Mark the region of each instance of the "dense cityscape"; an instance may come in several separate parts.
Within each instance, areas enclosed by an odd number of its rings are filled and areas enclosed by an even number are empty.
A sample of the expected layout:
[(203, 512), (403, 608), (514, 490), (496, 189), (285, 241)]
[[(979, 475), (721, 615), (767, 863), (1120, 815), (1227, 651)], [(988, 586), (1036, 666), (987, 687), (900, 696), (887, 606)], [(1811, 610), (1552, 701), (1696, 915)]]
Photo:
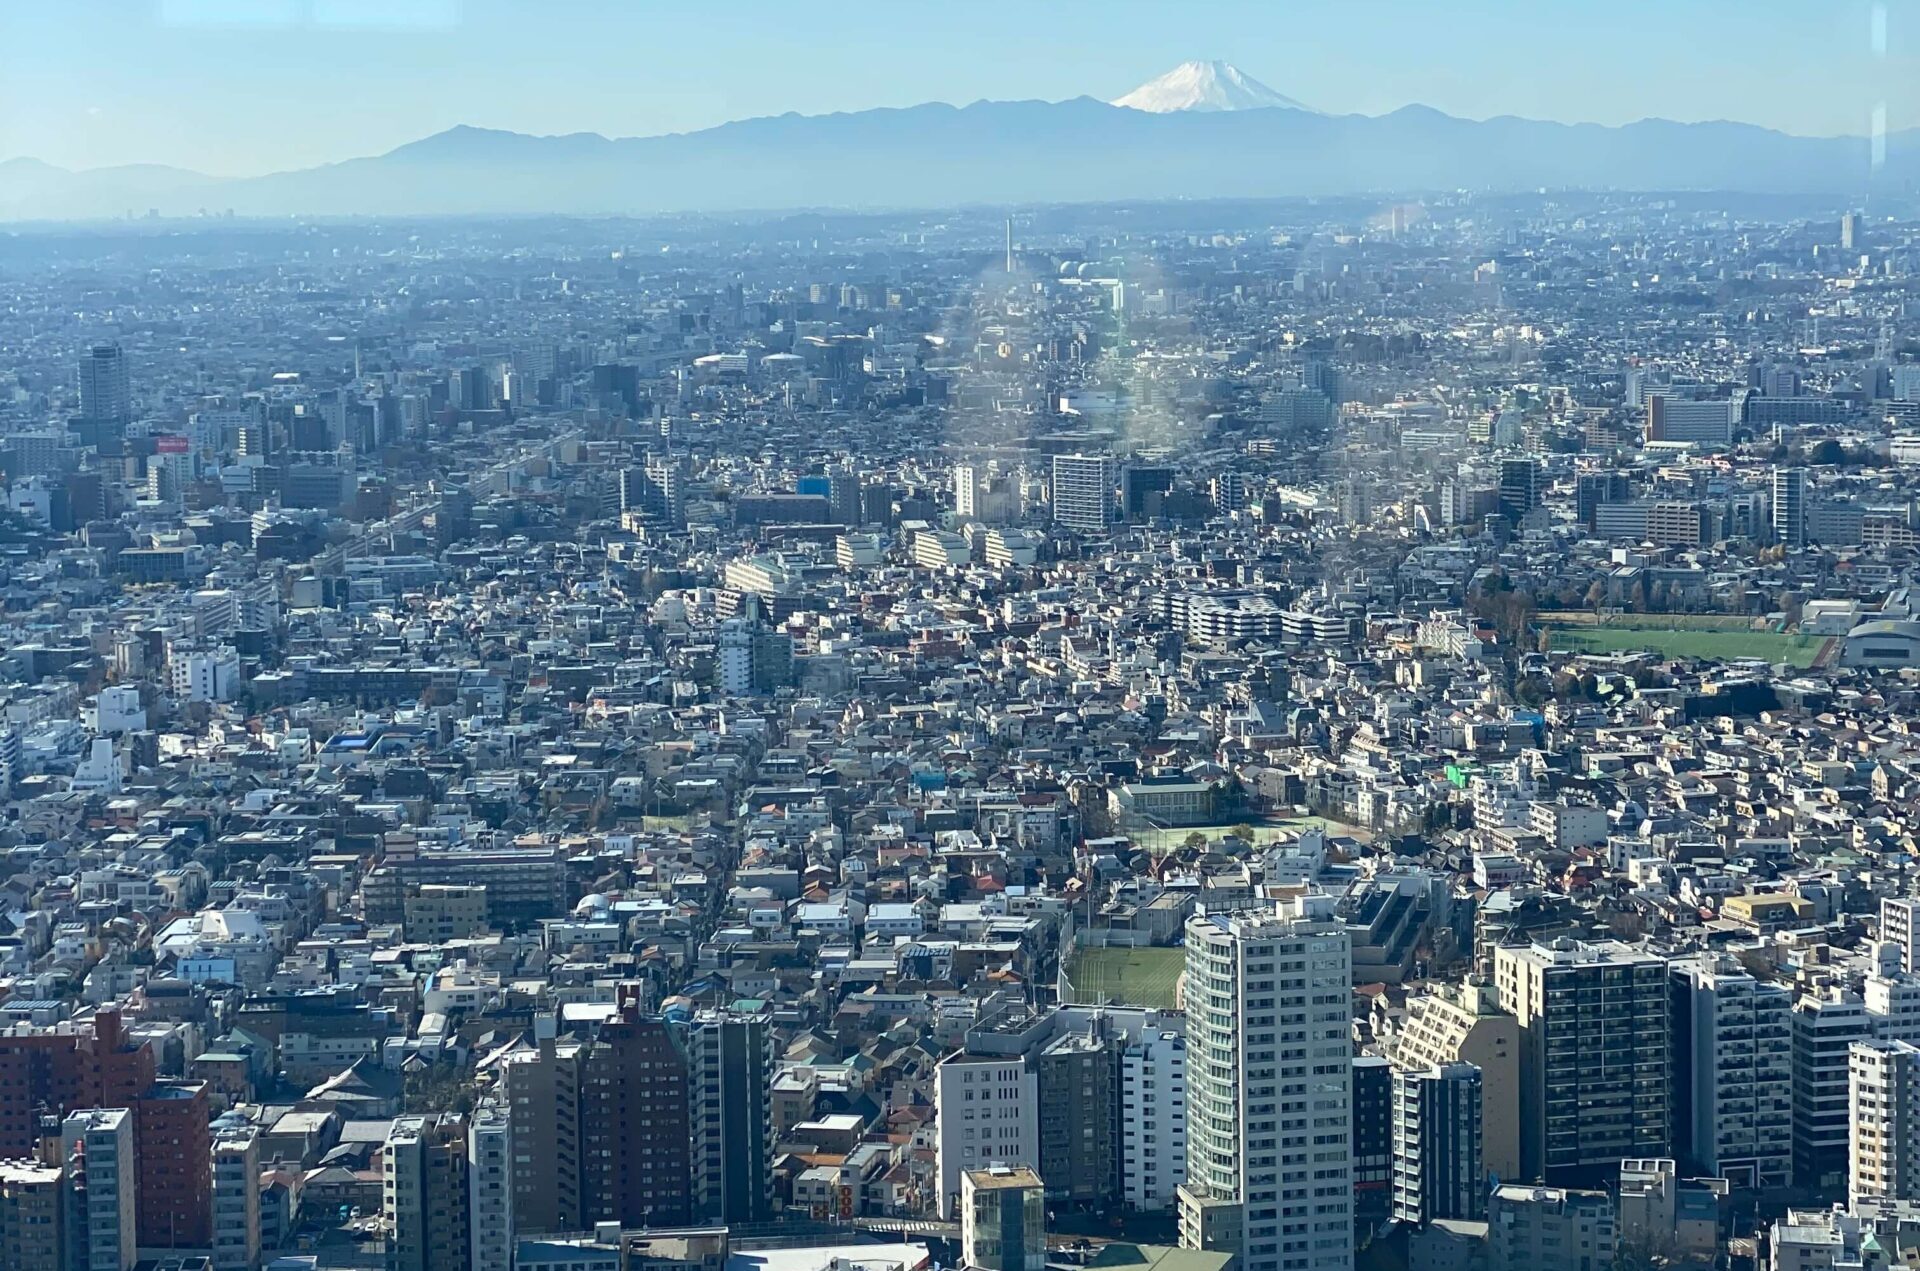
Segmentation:
[(1911, 201), (1547, 191), (666, 217), (256, 219), (219, 213), (9, 227), (0, 249), (0, 1267), (10, 1271), (1072, 1271), (1877, 1271), (1920, 1265), (1920, 231)]

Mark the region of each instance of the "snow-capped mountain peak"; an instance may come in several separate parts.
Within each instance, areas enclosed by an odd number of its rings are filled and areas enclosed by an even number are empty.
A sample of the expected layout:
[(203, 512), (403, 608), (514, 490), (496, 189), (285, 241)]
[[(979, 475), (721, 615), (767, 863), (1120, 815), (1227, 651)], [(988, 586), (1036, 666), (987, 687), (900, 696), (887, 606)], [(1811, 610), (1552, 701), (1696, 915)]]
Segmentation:
[(1254, 79), (1228, 63), (1217, 61), (1187, 61), (1115, 100), (1110, 104), (1153, 113), (1230, 111), (1279, 107), (1307, 111), (1312, 109)]

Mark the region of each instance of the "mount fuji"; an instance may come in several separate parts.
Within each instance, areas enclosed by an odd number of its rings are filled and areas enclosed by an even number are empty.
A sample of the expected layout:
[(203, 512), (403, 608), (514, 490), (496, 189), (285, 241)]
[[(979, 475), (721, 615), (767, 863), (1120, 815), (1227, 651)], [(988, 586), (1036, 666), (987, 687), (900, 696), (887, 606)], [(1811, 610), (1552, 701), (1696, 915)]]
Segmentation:
[(810, 116), (795, 113), (748, 119), (688, 133), (612, 138), (592, 133), (539, 136), (460, 126), (377, 155), (233, 180), (140, 164), (75, 172), (28, 160), (0, 161), (0, 221), (120, 217), (145, 208), (169, 217), (229, 211), (241, 216), (625, 215), (808, 208), (949, 207), (957, 205), (1401, 195), (1435, 191), (1611, 190), (1814, 196), (1854, 204), (1871, 194), (1912, 206), (1920, 189), (1920, 130), (1890, 132), (1883, 138), (1794, 136), (1742, 123), (1646, 120), (1615, 127), (1499, 116), (1477, 121), (1414, 105), (1376, 116), (1320, 113), (1219, 62), (1188, 63), (1111, 103), (1091, 98), (919, 105)]
[(1306, 105), (1267, 86), (1225, 61), (1195, 61), (1187, 61), (1109, 103), (1115, 106), (1153, 113), (1237, 111), (1270, 108), (1281, 108), (1318, 113)]

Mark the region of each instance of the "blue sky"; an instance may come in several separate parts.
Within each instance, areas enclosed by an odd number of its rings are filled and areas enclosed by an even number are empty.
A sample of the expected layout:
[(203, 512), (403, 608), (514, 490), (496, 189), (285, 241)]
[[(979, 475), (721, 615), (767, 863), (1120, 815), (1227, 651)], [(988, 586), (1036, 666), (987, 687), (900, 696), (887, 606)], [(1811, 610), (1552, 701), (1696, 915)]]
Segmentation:
[[(996, 98), (1114, 97), (1186, 58), (1219, 58), (1324, 111), (1378, 113), (1415, 101), (1470, 118), (1503, 113), (1614, 124), (1652, 115), (1688, 120), (1729, 117), (1808, 134), (1865, 133), (1878, 104), (1892, 129), (1920, 126), (1920, 0), (1368, 0), (1157, 0), (684, 0), (0, 0), (0, 158), (28, 155), (71, 167), (159, 161), (221, 174), (247, 174), (372, 154), (459, 123), (542, 133), (580, 131), (635, 135), (692, 129), (742, 117)], [(1875, 7), (1883, 9), (1886, 53), (1874, 52)]]

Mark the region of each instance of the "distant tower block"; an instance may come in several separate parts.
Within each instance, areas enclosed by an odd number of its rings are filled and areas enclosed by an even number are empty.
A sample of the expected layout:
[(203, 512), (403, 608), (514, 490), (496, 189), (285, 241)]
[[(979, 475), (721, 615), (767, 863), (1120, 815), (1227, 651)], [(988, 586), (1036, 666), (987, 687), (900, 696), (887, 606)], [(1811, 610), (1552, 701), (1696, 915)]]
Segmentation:
[(1009, 275), (1014, 272), (1013, 223), (1013, 219), (1010, 215), (1006, 221), (1005, 266), (1006, 271)]

